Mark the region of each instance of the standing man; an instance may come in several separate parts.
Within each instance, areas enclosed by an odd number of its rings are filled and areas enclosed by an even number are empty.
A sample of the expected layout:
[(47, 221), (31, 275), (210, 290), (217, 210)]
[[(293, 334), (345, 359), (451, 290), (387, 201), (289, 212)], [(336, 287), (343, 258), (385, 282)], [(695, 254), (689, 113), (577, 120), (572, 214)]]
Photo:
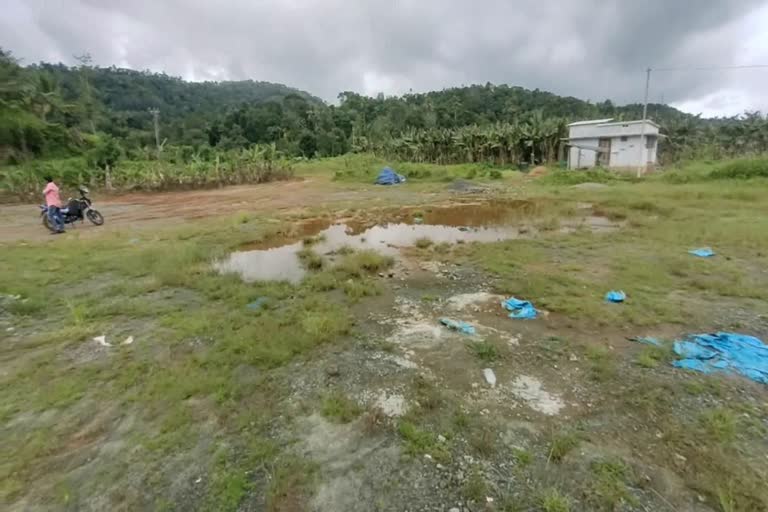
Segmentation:
[(47, 184), (43, 191), (45, 197), (47, 208), (48, 217), (55, 230), (54, 233), (59, 234), (64, 232), (64, 223), (60, 212), (61, 204), (58, 187), (54, 182), (52, 177), (48, 176), (45, 179)]

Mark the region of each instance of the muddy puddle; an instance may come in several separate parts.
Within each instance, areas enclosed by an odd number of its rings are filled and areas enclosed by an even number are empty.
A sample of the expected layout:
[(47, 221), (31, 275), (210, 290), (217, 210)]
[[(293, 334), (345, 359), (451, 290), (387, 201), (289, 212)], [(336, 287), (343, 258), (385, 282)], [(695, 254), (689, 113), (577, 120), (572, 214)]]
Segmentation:
[[(297, 225), (293, 231), (293, 239), (279, 237), (247, 246), (213, 265), (222, 273), (237, 273), (246, 281), (282, 280), (297, 283), (307, 274), (297, 254), (305, 247), (303, 239), (313, 237), (312, 250), (333, 260), (336, 252), (345, 246), (356, 250), (371, 249), (384, 254), (398, 257), (401, 249), (415, 246), (420, 239), (429, 239), (433, 244), (447, 243), (451, 244), (478, 242), (485, 243), (536, 236), (538, 231), (530, 220), (536, 211), (528, 202), (494, 203), (459, 205), (442, 208), (431, 208), (426, 211), (401, 211), (382, 216), (389, 220), (379, 222), (354, 218), (332, 221), (328, 219), (313, 219)], [(583, 226), (594, 231), (614, 230), (617, 226), (604, 217), (588, 216), (562, 223), (557, 231), (564, 233), (571, 232)]]

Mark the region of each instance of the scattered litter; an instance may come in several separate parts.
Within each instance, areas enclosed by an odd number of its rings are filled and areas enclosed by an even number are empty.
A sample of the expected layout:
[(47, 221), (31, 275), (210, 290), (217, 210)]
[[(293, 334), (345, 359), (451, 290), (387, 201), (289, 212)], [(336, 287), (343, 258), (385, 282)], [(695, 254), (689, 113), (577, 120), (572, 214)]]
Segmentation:
[(465, 232), (469, 231), (469, 228), (464, 226), (460, 226), (462, 227), (459, 227), (459, 231)]
[(487, 368), (483, 370), (483, 374), (486, 381), (492, 388), (496, 386), (497, 379), (493, 370), (489, 368)]
[(616, 291), (612, 290), (605, 294), (605, 301), (613, 303), (621, 303), (625, 301), (626, 297), (625, 292), (621, 291)]
[(438, 442), (445, 443), (447, 441), (446, 437), (440, 434), (440, 435), (437, 436)]
[(111, 344), (106, 341), (106, 335), (103, 335), (95, 337), (92, 339), (101, 345), (102, 346), (109, 347), (113, 346)]
[(128, 336), (122, 343), (122, 345), (129, 345), (133, 343), (134, 342), (134, 338), (131, 334), (131, 336)]
[(7, 327), (6, 330), (6, 332), (12, 332), (16, 329), (13, 327)]
[(195, 481), (196, 484), (198, 484), (202, 482), (202, 477), (198, 477)]
[(465, 334), (474, 335), (476, 332), (475, 328), (470, 324), (463, 321), (459, 321), (448, 318), (441, 318), (440, 323), (444, 325), (450, 329), (459, 331)]
[(502, 302), (502, 306), (513, 313), (508, 314), (510, 318), (517, 319), (532, 319), (536, 318), (538, 312), (530, 301), (520, 300), (512, 297)]
[(430, 454), (426, 454), (425, 453), (424, 458), (428, 460), (432, 460), (432, 456)]
[(254, 301), (250, 303), (246, 306), (249, 310), (256, 311), (260, 310), (266, 305), (268, 301), (268, 297), (259, 297)]
[(421, 217), (416, 217), (413, 219), (415, 224), (422, 224), (423, 222), (423, 218)]
[(405, 182), (406, 178), (399, 174), (389, 167), (384, 167), (380, 172), (374, 184), (383, 185), (393, 185)]
[(710, 334), (697, 334), (688, 336), (685, 340), (675, 341), (674, 346), (675, 353), (683, 358), (672, 363), (675, 367), (707, 373), (722, 371), (739, 374), (757, 382), (768, 384), (768, 347), (758, 338), (736, 333), (721, 332)]
[(507, 341), (510, 346), (519, 346), (520, 338), (520, 337), (516, 335), (512, 335)]
[(493, 503), (494, 501), (495, 500), (491, 497), (486, 497), (487, 504), (488, 503)]
[(637, 342), (645, 344), (652, 345), (659, 347), (663, 347), (663, 343), (656, 338), (652, 337), (633, 337), (631, 338), (627, 338), (631, 341)]
[(703, 248), (700, 248), (688, 251), (691, 254), (700, 257), (705, 257), (703, 258), (711, 257), (715, 255), (715, 253), (711, 248), (707, 247)]

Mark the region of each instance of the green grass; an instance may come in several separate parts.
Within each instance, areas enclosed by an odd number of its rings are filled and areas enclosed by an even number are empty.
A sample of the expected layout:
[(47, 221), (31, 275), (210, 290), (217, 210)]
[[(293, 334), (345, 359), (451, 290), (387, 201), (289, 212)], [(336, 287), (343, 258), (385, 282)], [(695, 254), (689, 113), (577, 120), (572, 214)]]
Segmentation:
[(495, 345), (487, 341), (472, 341), (467, 343), (467, 346), (470, 352), (480, 361), (484, 363), (492, 363), (496, 361), (500, 358), (499, 352)]
[(298, 251), (297, 255), (304, 266), (309, 270), (319, 270), (323, 268), (325, 264), (325, 260), (322, 256), (311, 249), (307, 246)]
[(324, 417), (335, 423), (348, 423), (358, 417), (363, 412), (358, 404), (339, 392), (335, 392), (324, 397), (321, 404), (321, 412)]
[(650, 346), (646, 346), (641, 349), (636, 361), (638, 365), (644, 368), (650, 369), (658, 367), (662, 363), (669, 361), (673, 355), (670, 350), (663, 347)]
[(462, 494), (468, 499), (478, 503), (483, 503), (488, 495), (489, 489), (488, 484), (485, 478), (479, 470), (473, 470), (462, 487)]
[(568, 432), (564, 432), (554, 435), (550, 442), (548, 459), (555, 462), (560, 462), (573, 450), (580, 444), (580, 437), (574, 433)]
[(586, 356), (590, 363), (590, 366), (592, 378), (598, 382), (606, 382), (617, 377), (618, 372), (614, 358), (608, 349), (600, 346), (591, 345), (587, 347)]
[(347, 297), (355, 301), (365, 297), (376, 296), (382, 294), (382, 287), (377, 282), (370, 279), (364, 279), (360, 280), (347, 280), (342, 286), (342, 288)]
[(358, 278), (363, 276), (385, 270), (394, 265), (394, 259), (390, 256), (386, 256), (372, 250), (362, 250), (345, 255), (337, 265), (336, 270), (341, 274), (348, 277)]
[(593, 461), (590, 465), (592, 480), (587, 499), (599, 510), (612, 511), (617, 509), (623, 502), (632, 506), (636, 506), (638, 502), (629, 490), (628, 483), (635, 481), (631, 468), (619, 459), (603, 459)]
[(424, 237), (420, 238), (415, 241), (415, 246), (420, 249), (424, 249), (428, 248), (433, 245), (433, 243), (431, 239)]
[(701, 413), (699, 420), (701, 427), (706, 435), (718, 443), (728, 443), (735, 440), (738, 426), (736, 416), (732, 410), (721, 408), (712, 409)]
[(569, 512), (571, 509), (571, 500), (565, 495), (555, 488), (547, 488), (540, 493), (539, 500), (539, 507), (542, 512)]

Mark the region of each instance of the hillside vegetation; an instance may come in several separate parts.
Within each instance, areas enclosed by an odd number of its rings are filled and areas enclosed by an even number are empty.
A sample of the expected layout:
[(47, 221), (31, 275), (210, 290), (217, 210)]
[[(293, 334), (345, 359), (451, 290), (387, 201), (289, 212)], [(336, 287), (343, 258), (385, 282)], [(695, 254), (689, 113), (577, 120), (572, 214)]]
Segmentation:
[[(267, 176), (289, 176), (292, 160), (365, 153), (386, 160), (436, 164), (480, 164), (510, 168), (558, 161), (560, 141), (570, 121), (600, 117), (631, 119), (641, 116), (641, 105), (618, 106), (607, 100), (599, 103), (506, 85), (475, 85), (417, 94), (369, 97), (348, 91), (338, 94), (338, 105), (330, 105), (308, 93), (280, 84), (252, 81), (195, 83), (153, 72), (93, 66), (86, 54), (75, 67), (46, 63), (24, 66), (8, 51), (0, 50), (0, 164), (0, 186), (15, 196), (38, 189), (40, 175), (52, 172), (65, 181), (84, 180), (94, 185), (149, 189), (249, 181), (254, 173), (240, 169), (244, 162), (268, 169)], [(662, 146), (660, 160), (666, 166), (680, 161), (759, 156), (768, 151), (768, 119), (757, 111), (728, 119), (701, 119), (665, 105), (650, 105), (649, 111), (668, 137)], [(159, 111), (156, 135), (152, 110)]]

